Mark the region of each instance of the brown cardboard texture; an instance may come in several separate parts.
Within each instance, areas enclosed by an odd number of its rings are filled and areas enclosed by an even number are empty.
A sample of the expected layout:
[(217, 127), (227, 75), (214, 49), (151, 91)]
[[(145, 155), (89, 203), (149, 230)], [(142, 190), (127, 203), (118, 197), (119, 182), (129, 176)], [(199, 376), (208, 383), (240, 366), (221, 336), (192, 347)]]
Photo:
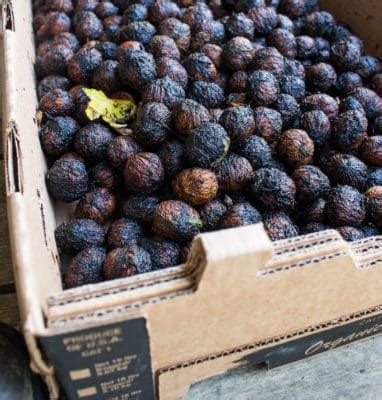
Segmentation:
[[(269, 350), (281, 345), (297, 349), (296, 340), (316, 340), (309, 344), (309, 351), (296, 349), (294, 359), (300, 358), (378, 333), (382, 324), (379, 318), (382, 311), (382, 237), (369, 238), (351, 245), (343, 241), (337, 231), (328, 231), (271, 243), (261, 224), (199, 235), (195, 240), (188, 262), (175, 268), (63, 291), (60, 276), (60, 266), (54, 236), (54, 228), (70, 211), (61, 204), (52, 204), (45, 186), (46, 163), (39, 142), (37, 105), (33, 67), (34, 49), (30, 4), (28, 0), (8, 1), (3, 4), (4, 67), (3, 88), (4, 101), (3, 126), (9, 223), (14, 269), (25, 335), (32, 358), (32, 367), (44, 376), (53, 398), (58, 396), (57, 375), (66, 389), (64, 378), (70, 376), (73, 385), (92, 374), (96, 377), (85, 393), (80, 390), (71, 398), (80, 398), (80, 394), (93, 393), (93, 398), (105, 398), (101, 394), (112, 393), (116, 386), (105, 384), (105, 370), (100, 371), (102, 361), (115, 366), (116, 359), (108, 359), (106, 348), (114, 352), (113, 343), (124, 340), (123, 329), (137, 325), (150, 360), (144, 372), (153, 375), (157, 397), (168, 400), (177, 399), (184, 395), (192, 383), (254, 360), (277, 365), (289, 360), (272, 361)], [(382, 16), (382, 3), (372, 0), (359, 7), (359, 1), (345, 0), (336, 2), (322, 1), (323, 5), (351, 24), (359, 35), (367, 39), (370, 47), (377, 54), (381, 52), (378, 42), (377, 16)], [(137, 373), (118, 381), (124, 394), (137, 387), (138, 398), (146, 398)], [(127, 353), (133, 350), (120, 345), (125, 370), (131, 368), (139, 355)], [(79, 357), (78, 363), (88, 363), (88, 368), (70, 375), (66, 368), (71, 368), (75, 355)], [(109, 344), (94, 339), (102, 336), (114, 338)], [(92, 343), (92, 352), (76, 352), (83, 345), (89, 349)], [(58, 345), (66, 346), (62, 354), (53, 350)], [(42, 346), (47, 355), (42, 355)]]

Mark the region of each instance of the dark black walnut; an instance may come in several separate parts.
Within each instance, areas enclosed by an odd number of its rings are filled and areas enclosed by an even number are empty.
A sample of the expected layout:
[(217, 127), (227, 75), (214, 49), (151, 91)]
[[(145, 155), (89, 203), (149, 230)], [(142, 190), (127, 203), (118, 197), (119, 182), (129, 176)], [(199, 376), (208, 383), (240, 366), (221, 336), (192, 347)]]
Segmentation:
[(219, 122), (227, 132), (230, 137), (232, 141), (240, 141), (249, 137), (254, 134), (255, 126), (255, 122), (254, 118), (253, 113), (250, 107), (239, 106), (237, 107), (231, 107), (225, 110), (222, 114), (220, 118)]
[(298, 213), (297, 217), (300, 223), (300, 224), (304, 224), (314, 222), (324, 222), (326, 200), (323, 198), (319, 198), (312, 202), (306, 205), (304, 204), (299, 204), (298, 209)]
[(41, 98), (39, 105), (39, 109), (44, 113), (50, 118), (53, 118), (59, 116), (68, 116), (72, 114), (74, 110), (75, 106), (72, 97), (69, 92), (66, 91), (59, 88), (57, 88), (50, 91)]
[(95, 187), (99, 187), (109, 189), (115, 189), (119, 183), (119, 177), (116, 172), (114, 168), (113, 168), (105, 161), (95, 165), (89, 172), (90, 178), (90, 186)]
[(311, 87), (315, 90), (322, 91), (329, 91), (335, 84), (337, 80), (337, 75), (335, 70), (330, 64), (324, 63), (313, 64), (313, 66), (307, 70), (307, 81)]
[(230, 92), (243, 93), (245, 93), (247, 89), (248, 72), (244, 71), (235, 71), (231, 76), (228, 83), (229, 88)]
[(284, 71), (285, 75), (290, 75), (295, 76), (301, 79), (301, 80), (305, 80), (306, 75), (304, 66), (303, 65), (300, 61), (294, 59), (290, 59), (286, 58), (285, 60), (284, 58)]
[(103, 33), (101, 33), (100, 38), (102, 40), (109, 40), (115, 42), (119, 40), (119, 29), (121, 24), (122, 18), (122, 17), (118, 15), (119, 16), (112, 16), (104, 19), (103, 21), (104, 29)]
[(80, 201), (77, 205), (75, 212), (75, 218), (84, 218), (93, 220), (103, 225), (114, 213), (116, 208), (116, 198), (114, 194), (108, 189), (104, 188), (96, 188), (92, 191), (87, 193)]
[(273, 74), (267, 71), (263, 70), (257, 70), (251, 74), (248, 78), (247, 87), (248, 93), (247, 91), (248, 96), (255, 105), (265, 106), (270, 105), (275, 102), (280, 92), (279, 84), (277, 80)]
[(280, 138), (278, 142), (277, 149), (279, 155), (287, 164), (293, 168), (308, 164), (310, 163), (313, 157), (314, 151), (314, 144), (308, 135), (304, 130), (296, 129), (291, 129), (284, 132)]
[(276, 10), (272, 7), (258, 6), (260, 7), (253, 7), (248, 11), (247, 16), (253, 21), (255, 34), (258, 35), (264, 35), (270, 33), (277, 25), (278, 20)]
[(119, 11), (118, 7), (113, 4), (112, 2), (105, 1), (100, 3), (99, 3), (95, 6), (94, 11), (97, 16), (102, 19), (104, 19), (108, 17), (118, 15)]
[(289, 128), (295, 125), (298, 121), (301, 115), (301, 110), (299, 104), (296, 99), (292, 96), (287, 94), (280, 94), (277, 98), (273, 106), (281, 115), (283, 123), (283, 129)]
[(124, 176), (126, 187), (130, 192), (140, 194), (150, 193), (155, 191), (160, 188), (164, 181), (164, 169), (160, 159), (155, 153), (143, 152), (132, 155), (128, 158), (124, 168)]
[(83, 43), (89, 40), (98, 39), (102, 32), (103, 28), (102, 22), (96, 15), (96, 14), (91, 11), (82, 11), (75, 14), (73, 19), (74, 27), (74, 31), (78, 39)]
[(307, 16), (305, 23), (303, 28), (306, 33), (312, 36), (320, 36), (325, 37), (331, 34), (331, 32), (336, 23), (334, 17), (329, 13), (325, 11), (316, 11)]
[(252, 198), (267, 209), (276, 210), (288, 209), (293, 207), (295, 202), (296, 187), (293, 181), (286, 173), (275, 168), (262, 168), (254, 172), (253, 179), (250, 186)]
[(360, 58), (362, 54), (363, 49), (358, 40), (354, 40), (353, 37), (349, 36), (338, 41), (333, 44), (331, 48), (331, 60), (337, 68), (347, 70), (351, 69), (352, 64), (356, 63)]
[(222, 126), (217, 124), (207, 123), (193, 130), (187, 138), (185, 145), (185, 154), (190, 164), (203, 168), (210, 168), (218, 164), (227, 154), (230, 144), (229, 136)]
[(147, 21), (135, 21), (137, 22), (132, 22), (127, 25), (121, 26), (119, 33), (119, 37), (121, 42), (132, 40), (130, 41), (136, 41), (141, 43), (146, 46), (150, 41), (156, 34), (156, 28), (152, 24)]
[(128, 277), (143, 273), (151, 272), (152, 266), (150, 255), (142, 248), (136, 245), (132, 245), (122, 248), (117, 248), (108, 253), (103, 264), (103, 274), (105, 278), (109, 280)]
[(185, 169), (177, 176), (173, 182), (173, 192), (177, 198), (193, 205), (199, 205), (204, 204), (216, 197), (218, 189), (218, 180), (216, 174), (209, 170), (198, 168), (194, 168), (192, 169)]
[(382, 116), (375, 118), (374, 121), (371, 122), (371, 124), (369, 124), (369, 128), (368, 132), (370, 136), (381, 135), (382, 135)]
[(361, 56), (358, 61), (352, 65), (352, 70), (359, 74), (362, 78), (366, 80), (370, 78), (381, 71), (381, 65), (380, 61), (376, 57), (368, 56)]
[(184, 23), (179, 20), (175, 18), (167, 18), (161, 22), (158, 28), (159, 35), (165, 35), (171, 37), (175, 42), (181, 52), (185, 52), (188, 50), (190, 43), (191, 32), (189, 24)]
[(242, 202), (234, 205), (227, 211), (221, 221), (220, 226), (223, 229), (245, 226), (258, 223), (262, 221), (261, 215), (250, 203), (246, 202)]
[(200, 52), (206, 56), (210, 58), (217, 68), (220, 68), (222, 64), (222, 57), (223, 49), (219, 45), (210, 43), (206, 43), (201, 47)]
[(57, 117), (50, 120), (41, 128), (40, 133), (40, 137), (41, 143), (45, 153), (50, 156), (58, 157), (68, 151), (72, 143), (75, 134), (79, 128), (79, 126), (75, 120), (69, 117)]
[(280, 83), (280, 89), (281, 93), (289, 95), (293, 97), (298, 101), (304, 98), (306, 94), (306, 91), (305, 84), (304, 80), (294, 75), (284, 75), (281, 80)]
[(119, 87), (119, 78), (117, 73), (118, 63), (117, 61), (110, 60), (106, 60), (95, 69), (92, 79), (92, 87), (101, 90), (109, 95), (113, 93), (118, 91)]
[(336, 100), (332, 97), (326, 94), (316, 94), (307, 96), (301, 103), (301, 108), (303, 112), (318, 110), (323, 111), (331, 121), (338, 117), (339, 106)]
[(152, 270), (158, 270), (175, 266), (179, 265), (181, 261), (181, 251), (179, 245), (175, 242), (158, 237), (151, 238), (147, 238), (143, 239), (141, 245), (150, 255), (152, 263)]
[(112, 139), (109, 143), (107, 149), (107, 157), (111, 165), (116, 168), (120, 168), (124, 166), (127, 160), (131, 155), (136, 154), (142, 151), (141, 146), (133, 139), (129, 137), (117, 136)]
[(159, 146), (166, 141), (169, 133), (171, 122), (171, 114), (168, 108), (164, 104), (152, 102), (154, 103), (148, 103), (139, 109), (136, 119), (133, 126), (136, 139), (143, 145), (151, 148)]
[(63, 279), (66, 288), (73, 288), (88, 284), (94, 284), (103, 281), (102, 272), (102, 267), (106, 254), (105, 250), (103, 248), (95, 247), (88, 247), (83, 250), (74, 257), (65, 271)]
[(222, 56), (225, 66), (229, 69), (234, 71), (241, 70), (245, 70), (249, 66), (253, 59), (255, 54), (255, 51), (249, 39), (242, 37), (238, 36), (228, 41), (224, 47)]
[(128, 49), (122, 53), (119, 58), (118, 72), (122, 83), (136, 90), (141, 89), (147, 84), (153, 81), (157, 76), (156, 65), (153, 56), (145, 51), (133, 50)]
[(348, 111), (353, 111), (357, 112), (362, 113), (366, 116), (366, 113), (362, 105), (355, 97), (351, 96), (347, 96), (347, 97), (341, 100), (340, 105), (339, 112), (344, 113)]
[(174, 139), (163, 144), (159, 149), (157, 153), (162, 162), (165, 172), (167, 178), (170, 178), (179, 173), (183, 169), (184, 165), (184, 144), (176, 139)]
[(296, 37), (297, 52), (297, 58), (301, 60), (309, 60), (316, 57), (318, 53), (316, 41), (312, 37), (304, 35), (301, 35)]
[(366, 215), (365, 202), (364, 196), (357, 190), (349, 186), (338, 185), (331, 190), (326, 205), (326, 214), (328, 222), (333, 226), (360, 226), (364, 220)]
[(306, 165), (301, 167), (300, 167), (293, 172), (292, 178), (296, 186), (296, 196), (298, 200), (306, 202), (310, 202), (316, 199), (321, 196), (325, 195), (330, 189), (330, 183), (329, 179), (318, 167), (310, 165)]
[(144, 21), (147, 18), (148, 10), (146, 5), (138, 3), (134, 4), (132, 4), (127, 7), (124, 12), (122, 16), (122, 21), (120, 22), (124, 25), (126, 25), (132, 22), (140, 21)]
[(349, 185), (361, 191), (365, 188), (369, 173), (368, 168), (361, 160), (354, 156), (349, 154), (337, 154), (337, 153), (329, 157), (325, 166), (325, 170), (333, 184)]
[(238, 191), (245, 188), (250, 181), (253, 173), (253, 169), (250, 162), (245, 158), (233, 153), (231, 153), (223, 159), (215, 168), (214, 170), (216, 174), (219, 185), (219, 188), (225, 191)]
[(187, 71), (191, 79), (195, 80), (208, 81), (212, 81), (216, 78), (217, 74), (217, 69), (215, 65), (210, 58), (201, 53), (192, 53), (184, 60), (184, 64)]
[(373, 167), (369, 169), (369, 174), (367, 182), (367, 187), (369, 188), (373, 186), (382, 186), (382, 168), (374, 167)]
[(43, 24), (39, 28), (36, 33), (36, 38), (38, 41), (48, 37), (57, 35), (64, 32), (69, 32), (71, 27), (71, 21), (69, 17), (66, 13), (53, 11), (46, 14)]
[(254, 22), (243, 13), (241, 12), (236, 14), (235, 13), (228, 17), (225, 23), (225, 28), (228, 35), (231, 38), (239, 36), (245, 37), (249, 39), (253, 39), (254, 35)]
[(272, 47), (265, 47), (256, 51), (253, 61), (252, 67), (256, 70), (264, 70), (269, 72), (273, 74), (277, 79), (281, 79), (285, 72), (285, 59), (276, 48)]
[(193, 5), (187, 8), (182, 15), (182, 21), (191, 27), (194, 27), (198, 23), (202, 22), (206, 20), (212, 20), (214, 17), (211, 10), (206, 3), (198, 2)]
[(61, 89), (65, 91), (69, 90), (71, 85), (70, 81), (66, 77), (59, 75), (49, 75), (45, 77), (39, 82), (37, 90), (38, 94), (38, 98), (41, 100), (43, 96), (53, 89)]
[(159, 24), (163, 19), (174, 17), (178, 17), (181, 13), (178, 5), (174, 2), (167, 0), (157, 0), (151, 4), (148, 10), (148, 17), (151, 22), (155, 24)]
[(316, 233), (322, 231), (330, 229), (330, 227), (320, 222), (312, 222), (302, 227), (300, 233), (305, 235), (306, 234)]
[(362, 79), (357, 73), (353, 72), (344, 72), (338, 76), (337, 83), (336, 81), (335, 87), (336, 91), (341, 95), (348, 95), (354, 90), (359, 87), (362, 87), (363, 84)]
[(360, 227), (360, 229), (363, 233), (365, 238), (369, 237), (376, 236), (380, 235), (380, 231), (375, 227), (371, 225), (364, 225)]
[(364, 234), (361, 230), (354, 227), (348, 226), (343, 226), (336, 229), (341, 234), (342, 238), (346, 241), (352, 242), (353, 241), (361, 240), (364, 238)]
[(368, 120), (362, 112), (352, 111), (347, 111), (347, 112), (340, 114), (334, 125), (334, 129), (332, 135), (335, 145), (340, 151), (347, 152), (358, 149), (367, 136)]
[(128, 197), (124, 203), (123, 203), (121, 212), (124, 217), (133, 219), (138, 221), (142, 223), (149, 223), (152, 221), (155, 209), (159, 203), (159, 198), (154, 195), (133, 195)]
[(142, 100), (144, 103), (153, 102), (164, 103), (164, 105), (171, 109), (178, 103), (185, 98), (185, 92), (183, 88), (177, 83), (166, 76), (165, 78), (157, 79), (150, 83), (145, 86), (142, 93)]
[(273, 159), (272, 150), (265, 140), (261, 137), (256, 136), (252, 136), (244, 140), (239, 142), (236, 150), (239, 155), (244, 157), (250, 162), (254, 170), (261, 168), (271, 166)]
[(354, 98), (360, 102), (362, 106), (365, 111), (368, 118), (375, 118), (382, 115), (382, 99), (377, 93), (370, 89), (363, 87), (358, 87), (351, 93)]
[(381, 98), (382, 94), (382, 73), (377, 73), (379, 74), (376, 74), (372, 77), (370, 85), (371, 89), (377, 93)]
[(265, 217), (263, 222), (265, 230), (272, 241), (281, 240), (298, 236), (299, 233), (297, 227), (286, 213), (282, 212), (275, 212), (269, 214)]
[(175, 59), (163, 57), (164, 58), (157, 59), (156, 62), (157, 67), (158, 77), (163, 78), (166, 76), (184, 88), (186, 88), (188, 83), (188, 75), (186, 70), (179, 61), (175, 60)]
[(185, 136), (190, 134), (192, 130), (196, 128), (205, 123), (209, 122), (210, 116), (208, 110), (202, 105), (191, 99), (186, 99), (176, 105), (173, 110), (172, 115), (173, 120), (175, 129), (180, 135)]
[(364, 141), (359, 150), (359, 155), (362, 160), (368, 164), (374, 166), (378, 167), (382, 167), (382, 135), (373, 136), (369, 137)]
[(271, 108), (262, 107), (254, 108), (255, 130), (255, 134), (264, 138), (267, 142), (269, 144), (276, 142), (279, 138), (282, 132), (282, 119), (281, 114), (277, 111)]
[(295, 58), (297, 54), (297, 44), (296, 39), (293, 33), (285, 29), (278, 28), (274, 30), (268, 35), (267, 39), (268, 45), (274, 47), (284, 56), (290, 58)]
[(49, 192), (53, 198), (66, 202), (72, 202), (81, 198), (88, 190), (88, 174), (85, 166), (81, 161), (74, 159), (58, 159), (48, 171), (46, 177), (46, 181)]
[(55, 229), (55, 236), (58, 248), (64, 253), (75, 254), (86, 248), (94, 246), (99, 247), (104, 245), (105, 241), (105, 232), (103, 227), (95, 221), (87, 219), (73, 219), (63, 223)]
[(193, 237), (199, 233), (203, 224), (197, 211), (187, 204), (181, 201), (169, 200), (159, 204), (155, 210), (152, 229), (155, 234), (177, 242), (186, 242), (193, 239)]
[(296, 18), (305, 15), (308, 9), (307, 3), (309, 3), (305, 0), (280, 0), (279, 3), (278, 10), (279, 12), (288, 16), (292, 18)]
[(139, 244), (142, 237), (142, 230), (139, 224), (135, 220), (125, 218), (121, 218), (113, 222), (108, 229), (106, 239), (108, 248), (111, 250), (116, 248), (120, 248), (129, 246), (135, 244)]
[(225, 98), (223, 89), (218, 85), (214, 83), (202, 81), (196, 81), (191, 84), (188, 93), (189, 97), (209, 109), (219, 108), (222, 104)]
[(381, 229), (382, 227), (382, 186), (374, 186), (367, 191), (365, 195), (366, 199), (367, 211), (367, 219), (371, 222), (377, 227)]
[(227, 211), (227, 206), (220, 200), (214, 199), (203, 206), (200, 210), (200, 216), (203, 223), (203, 230), (208, 231), (216, 230), (219, 228), (220, 222)]
[(329, 119), (326, 114), (322, 111), (318, 110), (310, 111), (304, 113), (301, 118), (300, 123), (301, 128), (306, 131), (309, 136), (312, 140), (315, 146), (322, 147), (329, 140), (331, 132), (331, 124)]
[(150, 52), (155, 58), (155, 59), (159, 59), (164, 57), (173, 59), (178, 60), (180, 59), (180, 52), (175, 42), (171, 37), (164, 35), (156, 35), (151, 39), (149, 43), (148, 48)]
[(89, 83), (91, 79), (96, 68), (100, 66), (102, 62), (102, 55), (99, 51), (94, 48), (85, 48), (77, 52), (68, 62), (68, 75), (69, 79), (78, 84), (84, 84)]
[(88, 161), (92, 163), (101, 161), (106, 158), (106, 152), (109, 144), (114, 136), (110, 129), (103, 125), (99, 123), (90, 123), (79, 130), (76, 134), (74, 140), (74, 147), (77, 153), (84, 157)]

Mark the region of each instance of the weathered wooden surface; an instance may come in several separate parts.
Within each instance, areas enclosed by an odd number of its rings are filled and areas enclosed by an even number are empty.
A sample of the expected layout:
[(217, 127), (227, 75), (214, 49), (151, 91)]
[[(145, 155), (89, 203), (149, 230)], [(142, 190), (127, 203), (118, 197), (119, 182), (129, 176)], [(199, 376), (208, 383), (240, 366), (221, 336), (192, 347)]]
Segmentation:
[(382, 400), (382, 336), (364, 341), (356, 343), (318, 356), (270, 371), (260, 370), (237, 370), (232, 373), (220, 375), (193, 386), (184, 400), (194, 400), (198, 399), (221, 400), (324, 400)]

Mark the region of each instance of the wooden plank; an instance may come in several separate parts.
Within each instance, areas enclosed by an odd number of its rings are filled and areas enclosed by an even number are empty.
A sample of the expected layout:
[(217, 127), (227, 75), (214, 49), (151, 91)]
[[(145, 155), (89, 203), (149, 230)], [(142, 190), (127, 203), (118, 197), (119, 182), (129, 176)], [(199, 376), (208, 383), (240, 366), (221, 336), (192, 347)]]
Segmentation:
[(368, 340), (356, 343), (292, 364), (287, 365), (277, 369), (268, 371), (264, 369), (248, 369), (242, 368), (223, 374), (193, 385), (188, 394), (183, 400), (207, 399), (212, 400), (253, 400), (289, 400), (294, 399), (303, 400), (342, 399), (351, 400), (382, 399), (382, 335)]
[(6, 208), (5, 187), (4, 172), (4, 162), (0, 160), (0, 172), (1, 170), (0, 179), (0, 286), (14, 282), (12, 267), (10, 248), (8, 233), (7, 217)]
[(16, 329), (20, 329), (20, 321), (18, 309), (17, 298), (15, 293), (10, 293), (12, 294), (0, 295), (0, 321), (8, 324), (16, 328)]

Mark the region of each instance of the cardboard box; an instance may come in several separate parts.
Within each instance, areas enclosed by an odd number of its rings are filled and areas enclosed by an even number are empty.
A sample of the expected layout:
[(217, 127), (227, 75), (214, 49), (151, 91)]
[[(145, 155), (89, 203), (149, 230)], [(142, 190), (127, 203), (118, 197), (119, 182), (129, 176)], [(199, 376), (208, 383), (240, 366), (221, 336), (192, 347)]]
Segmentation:
[[(4, 60), (3, 92), (4, 96), (3, 118), (8, 209), (14, 268), (25, 337), (32, 357), (32, 368), (45, 377), (53, 399), (58, 397), (59, 381), (71, 399), (152, 399), (155, 395), (162, 400), (180, 399), (192, 383), (246, 364), (264, 364), (271, 368), (377, 334), (382, 330), (382, 237), (369, 238), (353, 244), (345, 243), (336, 231), (329, 231), (271, 243), (261, 224), (200, 235), (195, 240), (188, 264), (169, 269), (64, 291), (61, 285), (59, 260), (54, 237), (54, 227), (66, 216), (67, 208), (50, 200), (45, 185), (46, 163), (39, 143), (34, 71), (34, 51), (30, 4), (28, 0), (5, 1), (3, 10)], [(360, 35), (368, 39), (369, 48), (381, 54), (378, 37), (382, 5), (378, 0), (369, 0), (360, 7), (358, 0), (322, 1), (323, 5), (339, 16), (343, 15)]]

